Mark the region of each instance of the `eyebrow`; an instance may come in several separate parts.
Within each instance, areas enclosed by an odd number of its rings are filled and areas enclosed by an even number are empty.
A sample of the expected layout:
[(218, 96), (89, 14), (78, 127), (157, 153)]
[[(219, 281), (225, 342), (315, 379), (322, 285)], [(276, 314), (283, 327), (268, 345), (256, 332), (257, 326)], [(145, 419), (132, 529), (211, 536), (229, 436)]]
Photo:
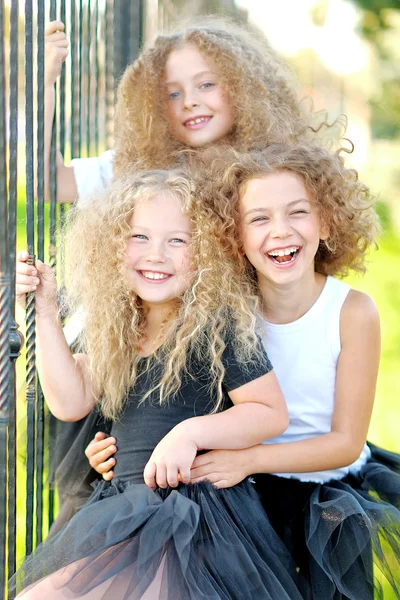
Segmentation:
[[(285, 206), (290, 207), (298, 203), (305, 202), (309, 204), (311, 204), (311, 203), (308, 199), (304, 198), (299, 198), (301, 199), (297, 199), (290, 202)], [(261, 208), (256, 208), (252, 209), (245, 213), (245, 216), (257, 212), (262, 212), (266, 210), (266, 207), (259, 207)]]
[[(193, 79), (200, 77), (206, 76), (207, 75), (211, 75), (216, 76), (216, 73), (210, 70), (206, 71), (202, 71), (194, 75)], [(167, 81), (165, 85), (176, 85), (180, 82), (172, 81)]]
[[(191, 232), (188, 230), (172, 230), (165, 233), (170, 234), (183, 234), (190, 235)], [(133, 225), (132, 224), (131, 229), (140, 229), (146, 232), (148, 232), (152, 230), (150, 229), (140, 225)]]

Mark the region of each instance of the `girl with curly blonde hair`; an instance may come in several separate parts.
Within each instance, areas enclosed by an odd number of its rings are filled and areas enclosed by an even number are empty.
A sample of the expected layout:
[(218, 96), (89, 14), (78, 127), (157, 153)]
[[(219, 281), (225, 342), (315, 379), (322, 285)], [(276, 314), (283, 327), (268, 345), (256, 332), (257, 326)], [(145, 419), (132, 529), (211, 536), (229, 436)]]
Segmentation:
[[(74, 159), (69, 167), (58, 164), (58, 201), (73, 202), (77, 197), (83, 203), (88, 193), (101, 189), (110, 182), (114, 174), (120, 174), (136, 165), (142, 169), (169, 168), (175, 164), (177, 152), (190, 148), (199, 150), (210, 145), (233, 145), (237, 150), (262, 149), (272, 143), (284, 142), (313, 133), (309, 127), (312, 116), (298, 100), (296, 86), (292, 76), (263, 36), (248, 25), (239, 25), (217, 18), (204, 18), (188, 26), (159, 36), (143, 50), (138, 59), (125, 70), (118, 87), (115, 126), (115, 151), (109, 151), (97, 158)], [(45, 49), (50, 52), (54, 43), (55, 57), (49, 64), (66, 59), (58, 54), (59, 35), (66, 36), (58, 31), (56, 39), (49, 36)], [(49, 129), (52, 122), (49, 115)]]
[(367, 444), (366, 440), (374, 399), (380, 352), (380, 332), (378, 312), (371, 298), (337, 279), (351, 271), (364, 272), (368, 248), (375, 243), (379, 227), (369, 189), (359, 180), (356, 171), (346, 168), (340, 154), (333, 154), (320, 147), (299, 144), (290, 146), (273, 145), (262, 153), (242, 154), (232, 151), (223, 156), (211, 153), (210, 183), (201, 190), (203, 203), (217, 213), (226, 224), (225, 251), (246, 271), (249, 284), (258, 290), (264, 317), (259, 333), (274, 365), (288, 406), (290, 425), (283, 434), (260, 445), (234, 451), (212, 451), (196, 458), (191, 473), (191, 482), (210, 481), (218, 488), (226, 488), (253, 474), (267, 514), (310, 586), (305, 597), (320, 600), (345, 598), (353, 600), (383, 598), (382, 584), (373, 576), (373, 559), (389, 585), (400, 598), (399, 580), (396, 573), (400, 551), (400, 457)]
[(26, 252), (18, 256), (17, 297), (22, 304), (28, 291), (36, 290), (38, 368), (44, 395), (51, 411), (60, 419), (73, 422), (86, 416), (96, 405), (112, 422), (112, 432), (119, 440), (119, 458), (115, 481), (99, 483), (86, 505), (60, 531), (41, 544), (12, 579), (10, 588), (22, 590), (19, 599), (55, 600), (67, 597), (84, 598), (198, 600), (202, 598), (264, 600), (301, 600), (289, 554), (270, 525), (253, 486), (248, 480), (228, 490), (217, 491), (210, 483), (190, 484), (190, 469), (199, 450), (246, 448), (283, 432), (288, 423), (286, 406), (273, 370), (256, 334), (257, 299), (246, 281), (240, 276), (241, 267), (224, 253), (225, 224), (201, 199), (202, 180), (194, 182), (181, 171), (155, 171), (122, 177), (105, 192), (96, 211), (91, 207), (74, 209), (67, 230), (69, 253), (69, 297), (72, 304), (83, 306), (86, 316), (81, 353), (73, 355), (65, 340), (57, 307), (55, 273), (40, 261), (35, 268), (26, 264)]

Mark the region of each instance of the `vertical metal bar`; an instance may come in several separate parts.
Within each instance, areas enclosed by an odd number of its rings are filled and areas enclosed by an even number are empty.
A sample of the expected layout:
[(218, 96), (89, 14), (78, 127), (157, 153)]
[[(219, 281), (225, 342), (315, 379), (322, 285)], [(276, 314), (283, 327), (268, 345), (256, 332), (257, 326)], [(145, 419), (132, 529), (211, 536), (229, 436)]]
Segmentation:
[(99, 105), (100, 83), (99, 49), (98, 38), (99, 33), (98, 29), (99, 21), (99, 0), (96, 0), (95, 9), (95, 33), (94, 40), (95, 46), (94, 50), (95, 54), (95, 99), (94, 120), (95, 142), (95, 153), (97, 157), (99, 154)]
[[(18, 6), (18, 0), (12, 0), (10, 16), (10, 88), (9, 141), (9, 203), (8, 226), (10, 264), (13, 275), (11, 279), (10, 311), (14, 318), (16, 239), (17, 223), (17, 159), (18, 137), (18, 36), (19, 29), (18, 24), (19, 15)], [(16, 441), (17, 437), (16, 424), (16, 388), (15, 361), (13, 360), (11, 365), (10, 380), (9, 424), (8, 429), (8, 575), (12, 575), (16, 569), (16, 497), (17, 493), (16, 484)], [(15, 320), (11, 327), (16, 332)]]
[(87, 35), (86, 44), (86, 79), (87, 85), (86, 92), (87, 90), (86, 115), (86, 152), (87, 156), (90, 156), (91, 135), (91, 104), (92, 100), (91, 93), (91, 0), (87, 0), (86, 13), (87, 17), (86, 28)]
[[(44, 168), (44, 21), (45, 13), (44, 0), (37, 0), (37, 117), (37, 209), (38, 231), (38, 244), (37, 251), (39, 260), (44, 261)], [(36, 434), (36, 545), (41, 543), (43, 535), (43, 482), (44, 460), (44, 400), (42, 390), (38, 384), (37, 393)]]
[(83, 98), (83, 88), (82, 84), (83, 72), (83, 37), (84, 29), (83, 6), (83, 0), (79, 0), (79, 39), (78, 43), (79, 55), (79, 66), (78, 87), (79, 91), (78, 118), (79, 118), (78, 125), (78, 154), (81, 158), (82, 150), (82, 120)]
[(7, 471), (7, 436), (8, 414), (9, 381), (10, 369), (9, 344), (10, 310), (9, 298), (10, 286), (10, 280), (8, 270), (8, 249), (7, 228), (8, 216), (6, 171), (6, 134), (5, 111), (5, 69), (4, 46), (4, 2), (0, 0), (0, 593), (3, 597), (6, 583), (6, 546), (7, 542), (6, 525)]
[[(27, 350), (26, 381), (27, 387), (26, 391), (27, 413), (27, 442), (26, 503), (26, 554), (31, 554), (33, 545), (34, 468), (35, 464), (35, 413), (36, 391), (35, 342), (35, 298), (33, 293), (28, 293), (26, 304), (26, 346)], [(34, 187), (33, 154), (33, 55), (32, 32), (32, 0), (26, 0), (25, 7), (25, 77), (26, 99), (25, 105), (26, 149), (26, 204), (27, 226), (27, 240), (28, 252), (30, 256), (28, 262), (33, 265), (35, 260), (34, 251)]]
[(77, 130), (77, 107), (75, 89), (76, 91), (76, 9), (75, 0), (71, 0), (70, 11), (70, 43), (71, 51), (70, 53), (71, 59), (71, 128), (70, 132), (71, 138), (70, 142), (71, 148), (71, 153), (72, 157), (77, 156), (77, 136), (76, 138)]

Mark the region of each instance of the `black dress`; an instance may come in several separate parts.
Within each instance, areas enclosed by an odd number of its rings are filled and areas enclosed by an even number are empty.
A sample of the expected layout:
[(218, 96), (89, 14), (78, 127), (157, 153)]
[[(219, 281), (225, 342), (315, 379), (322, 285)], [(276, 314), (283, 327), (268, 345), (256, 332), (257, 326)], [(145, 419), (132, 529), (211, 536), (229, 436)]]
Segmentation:
[[(209, 482), (153, 491), (143, 483), (143, 470), (155, 446), (176, 424), (190, 417), (208, 414), (216, 401), (210, 392), (208, 369), (192, 360), (179, 394), (161, 407), (153, 398), (140, 402), (150, 382), (148, 378), (157, 376), (157, 367), (140, 377), (137, 384), (130, 394), (121, 420), (114, 423), (111, 432), (119, 441), (114, 481), (99, 483), (88, 502), (60, 531), (46, 540), (25, 562), (10, 582), (11, 588), (24, 589), (28, 586), (33, 598), (49, 600), (86, 598), (92, 600), (107, 598), (114, 600), (146, 598), (172, 600), (300, 600), (302, 596), (298, 588), (297, 575), (289, 553), (271, 526), (252, 483), (247, 480), (231, 489), (217, 490)], [(240, 368), (233, 354), (227, 349), (224, 355), (225, 368), (223, 411), (232, 405), (227, 392), (261, 376), (272, 368), (267, 358), (246, 368)]]

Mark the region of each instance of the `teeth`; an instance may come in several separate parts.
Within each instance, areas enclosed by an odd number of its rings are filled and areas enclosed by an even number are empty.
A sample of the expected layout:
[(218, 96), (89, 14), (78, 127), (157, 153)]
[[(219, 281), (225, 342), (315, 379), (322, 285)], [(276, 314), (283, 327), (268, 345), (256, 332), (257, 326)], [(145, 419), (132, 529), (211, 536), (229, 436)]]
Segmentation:
[(198, 124), (202, 122), (208, 121), (209, 119), (209, 117), (198, 117), (200, 118), (193, 119), (189, 121), (186, 122), (186, 125), (191, 125)]
[(168, 276), (168, 274), (152, 272), (148, 272), (142, 271), (143, 276), (146, 278), (155, 280), (166, 279)]
[(297, 251), (298, 251), (299, 247), (291, 247), (293, 248), (288, 248), (284, 250), (274, 250), (267, 253), (271, 256), (278, 256), (282, 257), (286, 255), (288, 255)]

